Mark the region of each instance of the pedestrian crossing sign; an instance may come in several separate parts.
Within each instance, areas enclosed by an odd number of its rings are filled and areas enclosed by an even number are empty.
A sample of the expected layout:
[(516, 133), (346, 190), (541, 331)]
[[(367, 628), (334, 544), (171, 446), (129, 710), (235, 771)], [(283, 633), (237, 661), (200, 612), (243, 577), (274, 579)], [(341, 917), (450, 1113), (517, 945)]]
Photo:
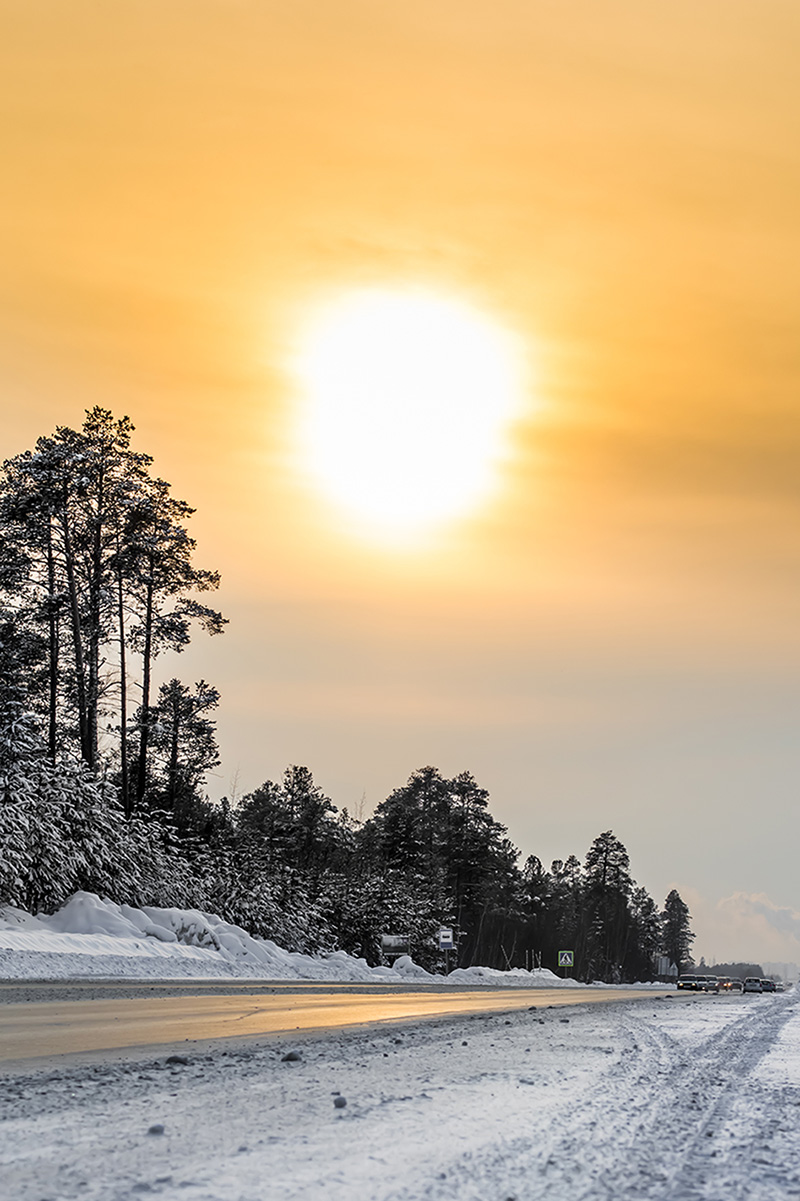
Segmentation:
[(570, 967), (574, 966), (574, 952), (570, 950), (563, 950), (558, 952), (558, 967)]

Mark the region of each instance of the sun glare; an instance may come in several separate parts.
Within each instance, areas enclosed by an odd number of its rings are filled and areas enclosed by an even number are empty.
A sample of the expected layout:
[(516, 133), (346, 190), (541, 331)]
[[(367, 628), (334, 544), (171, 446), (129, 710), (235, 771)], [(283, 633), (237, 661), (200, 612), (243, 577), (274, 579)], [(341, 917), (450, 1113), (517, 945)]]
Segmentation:
[(350, 514), (366, 534), (408, 538), (476, 508), (495, 488), (510, 423), (522, 404), (522, 358), (516, 339), (472, 306), (428, 293), (366, 289), (352, 292), (317, 312), (302, 333), (294, 367), (300, 387), (299, 436), (303, 467), (325, 496)]

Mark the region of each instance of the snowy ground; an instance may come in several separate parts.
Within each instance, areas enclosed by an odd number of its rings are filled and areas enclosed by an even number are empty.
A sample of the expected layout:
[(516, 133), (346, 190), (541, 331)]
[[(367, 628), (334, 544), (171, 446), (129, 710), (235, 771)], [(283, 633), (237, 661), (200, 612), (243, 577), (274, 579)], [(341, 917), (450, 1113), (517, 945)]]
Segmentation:
[[(208, 1051), (183, 1044), (142, 1062), (118, 1056), (88, 1065), (8, 1074), (2, 1085), (0, 1192), (4, 1201), (118, 1201), (152, 1195), (191, 1201), (347, 1201), (604, 1201), (610, 1197), (767, 1201), (800, 1195), (800, 998), (792, 992), (771, 996), (687, 996), (466, 1018), (272, 1041)], [(169, 1062), (170, 1051), (188, 1062)], [(301, 1058), (283, 1061), (291, 1050)]]
[(78, 892), (54, 915), (34, 915), (10, 906), (0, 907), (0, 980), (46, 979), (50, 980), (101, 977), (117, 979), (240, 979), (392, 983), (446, 983), (450, 986), (584, 987), (575, 980), (560, 978), (547, 969), (499, 971), (478, 966), (452, 971), (449, 976), (433, 975), (404, 955), (389, 966), (372, 967), (364, 960), (340, 951), (315, 956), (289, 952), (269, 940), (257, 938), (217, 916), (196, 910), (119, 905), (85, 892)]

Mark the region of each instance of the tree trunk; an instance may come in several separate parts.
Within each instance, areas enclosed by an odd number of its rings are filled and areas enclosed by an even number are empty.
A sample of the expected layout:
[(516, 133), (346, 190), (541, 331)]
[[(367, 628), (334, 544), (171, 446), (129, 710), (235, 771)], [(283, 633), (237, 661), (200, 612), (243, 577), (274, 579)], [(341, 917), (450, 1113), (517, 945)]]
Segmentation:
[(171, 723), (172, 727), (171, 732), (170, 759), (168, 773), (168, 782), (170, 805), (174, 809), (177, 797), (178, 762), (179, 757), (180, 707), (180, 694), (173, 689)]
[(101, 633), (102, 553), (102, 532), (104, 517), (105, 491), (105, 473), (102, 458), (104, 451), (102, 445), (100, 451), (101, 460), (98, 473), (97, 494), (97, 511), (95, 517), (92, 545), (91, 569), (89, 583), (88, 677), (87, 700), (87, 735), (91, 751), (91, 762), (93, 766), (97, 764), (98, 750), (99, 669)]
[(81, 757), (93, 771), (95, 764), (92, 756), (87, 721), (85, 668), (81, 635), (80, 612), (68, 515), (65, 500), (63, 511), (61, 515), (64, 551), (73, 639), (76, 674), (76, 685), (81, 751)]
[(49, 660), (48, 668), (48, 752), (50, 759), (55, 762), (57, 750), (57, 706), (58, 684), (58, 641), (57, 612), (55, 594), (55, 583), (56, 579), (51, 520), (48, 517), (47, 538), (48, 611)]
[(145, 795), (147, 776), (147, 760), (149, 740), (152, 642), (153, 610), (153, 597), (152, 564), (151, 573), (147, 586), (145, 624), (145, 638), (143, 654), (143, 672), (141, 718), (136, 797), (136, 806), (140, 808)]
[(121, 772), (121, 790), (123, 806), (126, 818), (130, 819), (132, 815), (132, 799), (130, 795), (128, 764), (127, 729), (127, 677), (123, 587), (122, 571), (118, 558), (117, 573), (117, 593), (120, 670), (120, 750)]

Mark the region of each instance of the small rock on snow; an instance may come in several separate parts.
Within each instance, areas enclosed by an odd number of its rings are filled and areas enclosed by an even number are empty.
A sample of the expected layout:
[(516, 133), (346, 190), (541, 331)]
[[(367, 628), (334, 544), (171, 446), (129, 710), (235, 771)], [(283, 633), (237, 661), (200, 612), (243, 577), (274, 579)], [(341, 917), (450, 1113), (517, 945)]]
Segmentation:
[(301, 1053), (294, 1051), (290, 1051), (283, 1056), (282, 1057), (281, 1062), (295, 1062), (300, 1061), (302, 1057)]
[(336, 1095), (333, 1102), (335, 1108), (339, 1109), (343, 1109), (347, 1104), (346, 1098), (340, 1095)]
[(165, 1130), (164, 1123), (153, 1123), (148, 1129), (148, 1135), (163, 1135)]

